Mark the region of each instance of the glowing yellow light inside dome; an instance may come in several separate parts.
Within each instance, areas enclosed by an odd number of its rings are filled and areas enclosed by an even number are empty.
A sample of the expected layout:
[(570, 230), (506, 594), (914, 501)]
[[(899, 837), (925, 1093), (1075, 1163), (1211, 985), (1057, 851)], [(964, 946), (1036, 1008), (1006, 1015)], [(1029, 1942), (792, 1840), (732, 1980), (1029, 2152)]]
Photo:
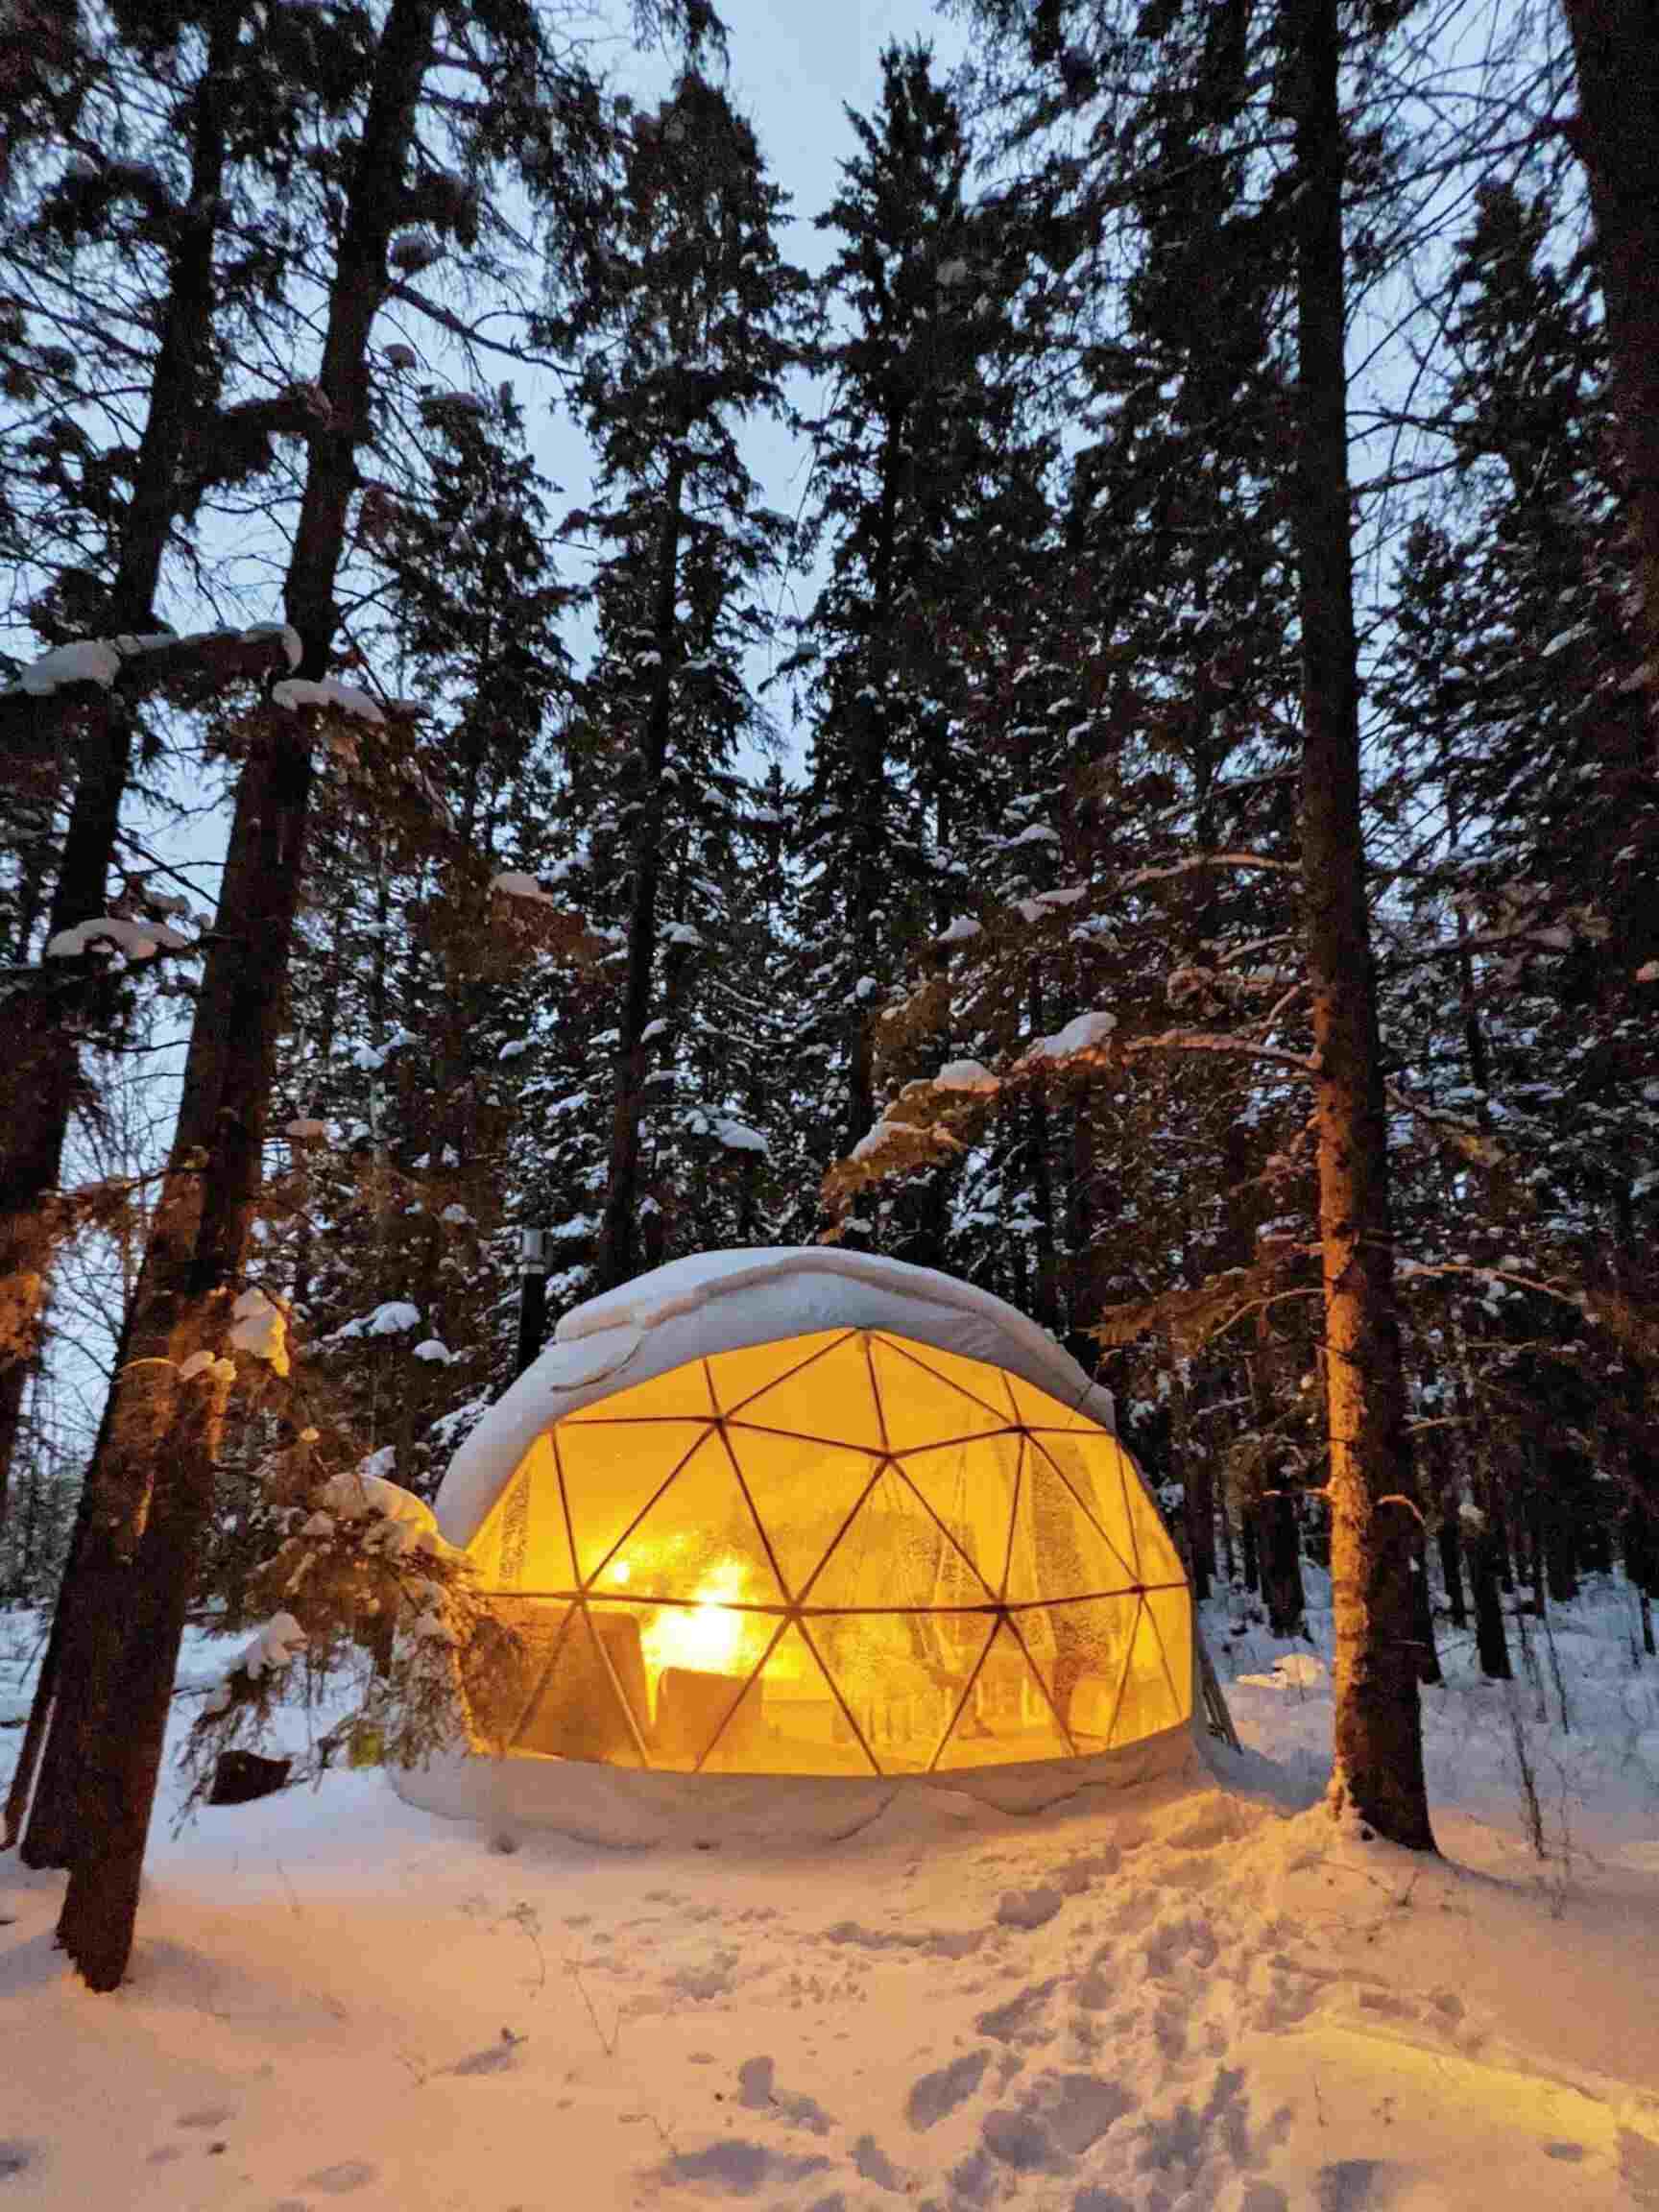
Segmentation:
[(645, 1662), (654, 1674), (671, 1667), (714, 1673), (736, 1672), (747, 1632), (755, 1625), (747, 1617), (731, 1610), (731, 1602), (742, 1597), (746, 1572), (742, 1561), (731, 1557), (716, 1564), (695, 1588), (693, 1606), (663, 1608), (648, 1627), (643, 1638)]

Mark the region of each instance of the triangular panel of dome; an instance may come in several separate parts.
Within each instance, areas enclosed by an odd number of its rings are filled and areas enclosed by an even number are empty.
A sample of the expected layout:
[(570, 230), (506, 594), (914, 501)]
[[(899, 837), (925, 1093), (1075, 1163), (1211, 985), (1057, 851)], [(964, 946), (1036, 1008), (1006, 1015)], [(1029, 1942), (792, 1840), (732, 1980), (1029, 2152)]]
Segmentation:
[(1186, 1719), (1190, 1715), (1193, 1654), (1190, 1596), (1186, 1589), (1150, 1590), (1145, 1597), (1145, 1609), (1158, 1638), (1180, 1719)]
[(1157, 1632), (1143, 1599), (1138, 1613), (1125, 1680), (1111, 1741), (1113, 1748), (1140, 1741), (1179, 1723), (1185, 1718), (1183, 1704), (1173, 1690)]
[(615, 1550), (599, 1574), (594, 1588), (602, 1594), (725, 1605), (781, 1604), (785, 1600), (722, 1434), (711, 1429)]
[(620, 1684), (628, 1671), (625, 1646), (608, 1661), (607, 1647), (614, 1633), (608, 1623), (604, 1640), (579, 1605), (568, 1620), (519, 1725), (513, 1746), (517, 1752), (638, 1767), (643, 1763)]
[(889, 1446), (896, 1455), (994, 1432), (1009, 1425), (1005, 1416), (939, 1377), (898, 1340), (876, 1334), (871, 1340), (872, 1358)]
[(1139, 1598), (1127, 1596), (1030, 1608), (1013, 1616), (1033, 1661), (1080, 1753), (1096, 1753), (1106, 1749), (1116, 1718), (1139, 1616)]
[(1071, 1757), (1073, 1747), (1055, 1717), (1050, 1698), (1020, 1641), (1005, 1620), (998, 1622), (988, 1651), (935, 1762), (935, 1772)]
[(1134, 1588), (1139, 1578), (1126, 1529), (1103, 1519), (1090, 1472), (1074, 1439), (1035, 1433), (1030, 1434), (1020, 1507), (1021, 1532), (1030, 1540), (1014, 1545), (1016, 1561), (1031, 1563), (1009, 1584), (1009, 1602), (1078, 1598)]
[(895, 1465), (889, 1464), (880, 1474), (804, 1595), (805, 1602), (816, 1608), (929, 1608), (987, 1604), (996, 1596), (964, 1550)]
[(735, 1424), (833, 1442), (872, 1452), (882, 1449), (882, 1434), (862, 1334), (854, 1332), (747, 1399), (731, 1418)]
[(791, 1598), (803, 1594), (874, 1478), (878, 1462), (868, 1454), (817, 1441), (731, 1424), (725, 1429), (726, 1441), (743, 1476), (757, 1516)]
[(907, 1338), (890, 1338), (905, 1355), (993, 1414), (998, 1426), (1012, 1426), (1018, 1419), (1011, 1402), (1010, 1380), (998, 1367)]
[(661, 1486), (711, 1432), (710, 1424), (661, 1420), (624, 1424), (561, 1425), (555, 1434), (576, 1550), (576, 1563), (585, 1581), (594, 1576), (636, 1518), (647, 1508)]
[(974, 1565), (990, 1595), (1000, 1593), (1007, 1565), (1009, 1541), (1023, 1438), (1007, 1431), (905, 1455), (902, 1470), (936, 1517)]
[(572, 1560), (558, 1465), (551, 1437), (544, 1433), (534, 1442), (504, 1503), (501, 1535), (500, 1579), (508, 1587), (549, 1593), (573, 1592), (579, 1579)]
[(880, 1771), (801, 1626), (793, 1623), (786, 1627), (742, 1693), (701, 1760), (702, 1772), (788, 1774), (844, 1773), (867, 1777)]
[(626, 1366), (619, 1368), (613, 1379), (619, 1386), (614, 1393), (564, 1417), (564, 1424), (594, 1424), (629, 1420), (709, 1418), (714, 1409), (703, 1361), (693, 1360), (644, 1382), (628, 1386)]
[(1065, 1431), (1093, 1430), (1099, 1426), (1089, 1415), (1052, 1396), (1016, 1375), (1009, 1373), (1006, 1382), (1018, 1410), (1018, 1417), (1025, 1426)]
[(1120, 1460), (1123, 1490), (1127, 1500), (1142, 1580), (1147, 1585), (1186, 1582), (1185, 1573), (1176, 1548), (1155, 1506), (1130, 1466)]
[(739, 1411), (748, 1402), (812, 1362), (853, 1334), (845, 1329), (819, 1332), (797, 1337), (714, 1353), (708, 1363), (717, 1407), (724, 1415)]
[(1037, 1446), (1068, 1480), (1084, 1509), (1128, 1562), (1137, 1560), (1129, 1511), (1129, 1490), (1124, 1475), (1138, 1491), (1139, 1482), (1115, 1440), (1103, 1431), (1092, 1428), (1063, 1432), (1048, 1431), (1032, 1432)]

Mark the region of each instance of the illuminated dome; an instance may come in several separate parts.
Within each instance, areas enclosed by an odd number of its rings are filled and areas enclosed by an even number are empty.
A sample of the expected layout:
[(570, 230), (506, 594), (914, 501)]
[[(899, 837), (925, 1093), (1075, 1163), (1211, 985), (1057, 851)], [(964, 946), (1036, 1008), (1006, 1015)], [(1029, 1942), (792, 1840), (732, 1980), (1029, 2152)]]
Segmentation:
[[(913, 1776), (961, 1784), (995, 1770), (1094, 1763), (1186, 1745), (1192, 1709), (1192, 1618), (1185, 1572), (1133, 1462), (1113, 1435), (1111, 1401), (1043, 1331), (998, 1299), (929, 1271), (858, 1254), (811, 1248), (722, 1254), (674, 1263), (567, 1314), (554, 1342), (458, 1453), (436, 1502), (442, 1532), (472, 1555), (491, 1603), (518, 1630), (521, 1660), (470, 1705), (476, 1766), (544, 1768), (565, 1797), (584, 1787), (578, 1765), (631, 1770), (639, 1778), (826, 1778), (872, 1785)], [(398, 1785), (421, 1802), (438, 1802), (417, 1775)]]

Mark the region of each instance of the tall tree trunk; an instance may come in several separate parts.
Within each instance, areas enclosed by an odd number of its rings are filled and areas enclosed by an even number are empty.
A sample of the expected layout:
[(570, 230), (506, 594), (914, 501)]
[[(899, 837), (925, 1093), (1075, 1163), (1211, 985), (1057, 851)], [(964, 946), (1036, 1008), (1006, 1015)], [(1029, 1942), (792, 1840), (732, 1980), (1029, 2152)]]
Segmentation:
[(1542, 1471), (1545, 1486), (1543, 1501), (1547, 1586), (1551, 1599), (1557, 1603), (1569, 1602), (1577, 1596), (1578, 1555), (1570, 1488), (1576, 1467), (1573, 1455), (1568, 1451), (1551, 1449), (1543, 1455)]
[(1291, 30), (1298, 192), (1295, 203), (1298, 369), (1296, 528), (1303, 677), (1302, 859), (1315, 1054), (1314, 1094), (1323, 1266), (1335, 1673), (1333, 1798), (1395, 1844), (1432, 1850), (1422, 1752), (1412, 1573), (1415, 1535), (1394, 1281), (1383, 1090), (1364, 874), (1345, 374), (1344, 133), (1338, 92), (1340, 51), (1337, 0), (1310, 0), (1283, 18)]
[(1659, 709), (1659, 195), (1654, 177), (1654, 149), (1659, 143), (1659, 22), (1650, 0), (1564, 0), (1575, 58), (1579, 111), (1570, 134), (1587, 173), (1612, 364), (1613, 399), (1621, 426), (1625, 495), (1639, 556), (1645, 659), (1650, 702)]
[[(1034, 1243), (1034, 1279), (1031, 1312), (1040, 1325), (1052, 1331), (1058, 1321), (1056, 1239), (1051, 1151), (1051, 1120), (1046, 1081), (1040, 1071), (1030, 1077), (1026, 1099), (1027, 1142), (1036, 1226)], [(1044, 1017), (1041, 984), (1034, 966), (1029, 973), (1027, 1014), (1035, 1035), (1041, 1033)]]
[(1419, 1535), (1413, 1576), (1414, 1607), (1417, 1636), (1416, 1645), (1416, 1669), (1420, 1685), (1439, 1684), (1444, 1680), (1434, 1635), (1432, 1604), (1428, 1566), (1428, 1548), (1426, 1539)]
[[(278, 1017), (298, 901), (312, 774), (309, 727), (283, 710), (264, 716), (239, 785), (218, 915), (192, 1031), (179, 1126), (92, 1465), (82, 1555), (59, 1603), (67, 1610), (36, 1808), (24, 1847), (34, 1863), (68, 1862), (69, 1875), (59, 1937), (92, 1988), (117, 1987), (131, 1953), (141, 1867), (188, 1593), (207, 1514), (227, 1392), (223, 1367), (182, 1382), (178, 1366), (198, 1350), (224, 1356), (231, 1292), (243, 1265), (257, 1188)], [(386, 286), (387, 257), (423, 81), (432, 57), (437, 0), (394, 0), (383, 28), (330, 290), (321, 377), (327, 411), (315, 430), (284, 597), (308, 677), (323, 676), (337, 617), (333, 595), (354, 474), (355, 446), (369, 431), (368, 337)]]
[(653, 641), (658, 657), (644, 743), (645, 786), (637, 830), (628, 942), (628, 963), (615, 1060), (615, 1082), (607, 1194), (597, 1246), (595, 1275), (599, 1291), (616, 1287), (637, 1274), (637, 1211), (641, 1124), (650, 1056), (646, 1039), (656, 961), (665, 805), (664, 769), (667, 761), (677, 615), (680, 544), (683, 526), (684, 455), (677, 449), (669, 459), (654, 596)]
[[(1214, 1469), (1208, 1451), (1194, 1447), (1191, 1433), (1190, 1371), (1176, 1365), (1174, 1386), (1171, 1394), (1173, 1444), (1178, 1477), (1182, 1484), (1190, 1573), (1194, 1596), (1202, 1601), (1211, 1596), (1215, 1566), (1214, 1498)], [(1173, 1346), (1168, 1355), (1174, 1365)]]
[(1292, 1495), (1276, 1480), (1260, 1498), (1257, 1508), (1262, 1593), (1267, 1611), (1270, 1632), (1286, 1638), (1300, 1635), (1306, 1630), (1305, 1591), (1301, 1569), (1300, 1529)]
[(1067, 1349), (1092, 1371), (1098, 1363), (1100, 1347), (1090, 1333), (1097, 1318), (1100, 1306), (1094, 1238), (1095, 1211), (1095, 1162), (1088, 1086), (1079, 1084), (1073, 1092), (1070, 1112), (1070, 1165), (1067, 1194)]
[(1462, 1546), (1457, 1502), (1449, 1498), (1436, 1527), (1436, 1543), (1451, 1620), (1455, 1628), (1464, 1631), (1469, 1623), (1462, 1570)]
[[(212, 12), (207, 56), (191, 102), (191, 191), (180, 227), (129, 504), (119, 525), (116, 569), (104, 625), (109, 636), (149, 631), (167, 539), (177, 508), (179, 468), (188, 429), (201, 401), (201, 373), (213, 327), (215, 243), (220, 220), (227, 144), (221, 105), (240, 43), (243, 7), (228, 0)], [(107, 986), (97, 955), (54, 965), (50, 980), (14, 1000), (0, 1127), (0, 1281), (6, 1326), (0, 1329), (0, 1527), (3, 1522), (28, 1366), (36, 1352), (55, 1234), (53, 1203), (80, 1083), (78, 1033)], [(80, 714), (80, 764), (48, 920), (47, 939), (103, 912), (132, 759), (132, 708), (114, 689)]]
[(1257, 1512), (1254, 1503), (1244, 1497), (1239, 1503), (1239, 1523), (1242, 1576), (1246, 1592), (1259, 1595), (1261, 1584)]
[(1477, 1647), (1482, 1674), (1490, 1679), (1507, 1680), (1513, 1678), (1503, 1609), (1497, 1536), (1488, 1518), (1478, 1509), (1466, 1522), (1466, 1549), (1476, 1623)]
[[(868, 687), (877, 697), (863, 701), (857, 774), (853, 933), (858, 949), (860, 974), (873, 974), (878, 961), (879, 921), (885, 889), (889, 635), (893, 613), (894, 565), (906, 410), (898, 406), (886, 421), (877, 535), (871, 562), (871, 634), (874, 649)], [(867, 1133), (874, 1120), (874, 1044), (871, 1010), (856, 1000), (852, 1008), (847, 1111), (842, 1148), (845, 1154)]]

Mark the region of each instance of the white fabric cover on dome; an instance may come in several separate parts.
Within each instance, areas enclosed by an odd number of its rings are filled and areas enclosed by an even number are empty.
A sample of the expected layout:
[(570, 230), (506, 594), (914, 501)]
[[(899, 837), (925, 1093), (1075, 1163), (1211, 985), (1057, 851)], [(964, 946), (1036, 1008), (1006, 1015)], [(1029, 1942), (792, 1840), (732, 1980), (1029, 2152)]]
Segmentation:
[(539, 1435), (563, 1417), (704, 1357), (838, 1328), (876, 1330), (1004, 1368), (1115, 1434), (1114, 1400), (1038, 1325), (991, 1293), (925, 1268), (834, 1247), (811, 1246), (728, 1251), (678, 1260), (572, 1310), (560, 1323), (554, 1341), (501, 1398), (457, 1452), (434, 1502), (439, 1527), (447, 1541), (463, 1548), (471, 1542)]

